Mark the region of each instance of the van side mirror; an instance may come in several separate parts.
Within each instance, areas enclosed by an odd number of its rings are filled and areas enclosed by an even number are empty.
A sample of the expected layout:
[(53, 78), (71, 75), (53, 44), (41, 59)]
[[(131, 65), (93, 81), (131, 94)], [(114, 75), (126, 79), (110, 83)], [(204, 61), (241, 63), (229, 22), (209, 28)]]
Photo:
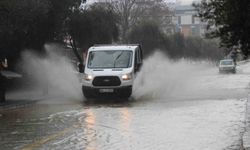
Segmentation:
[(78, 65), (78, 69), (80, 73), (84, 73), (85, 66), (81, 63)]

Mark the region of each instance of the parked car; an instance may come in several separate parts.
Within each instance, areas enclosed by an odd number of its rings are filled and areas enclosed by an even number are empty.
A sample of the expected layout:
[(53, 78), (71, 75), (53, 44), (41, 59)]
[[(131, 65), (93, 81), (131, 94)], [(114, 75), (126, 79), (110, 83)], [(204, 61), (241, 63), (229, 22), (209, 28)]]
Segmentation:
[(222, 59), (224, 60), (220, 60), (219, 67), (219, 72), (222, 73), (231, 72), (232, 73), (236, 73), (236, 65), (233, 59)]
[(88, 98), (94, 97), (98, 95), (116, 95), (123, 98), (127, 98), (131, 96), (132, 92), (133, 83), (137, 73), (140, 69), (142, 65), (142, 61), (143, 59), (142, 54), (142, 50), (140, 45), (96, 45), (89, 48), (87, 56), (86, 63), (85, 67), (83, 71), (82, 90), (85, 97)]

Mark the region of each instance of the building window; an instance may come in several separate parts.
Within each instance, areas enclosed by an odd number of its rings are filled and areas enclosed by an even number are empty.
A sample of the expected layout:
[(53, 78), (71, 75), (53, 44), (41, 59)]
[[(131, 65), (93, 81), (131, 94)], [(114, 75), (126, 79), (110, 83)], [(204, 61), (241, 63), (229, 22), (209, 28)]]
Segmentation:
[(192, 24), (195, 24), (195, 17), (196, 16), (192, 15)]
[(181, 16), (178, 16), (178, 24), (181, 24)]
[(192, 23), (192, 15), (184, 15), (182, 16), (181, 17), (181, 21), (182, 25), (191, 25)]

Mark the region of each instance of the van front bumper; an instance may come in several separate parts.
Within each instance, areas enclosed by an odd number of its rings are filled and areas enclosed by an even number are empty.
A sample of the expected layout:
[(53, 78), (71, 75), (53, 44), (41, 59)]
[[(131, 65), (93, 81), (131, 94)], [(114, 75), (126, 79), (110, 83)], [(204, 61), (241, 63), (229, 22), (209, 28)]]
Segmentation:
[(132, 85), (130, 85), (128, 86), (111, 87), (96, 87), (82, 86), (82, 90), (84, 95), (90, 95), (94, 97), (94, 96), (103, 95), (115, 95), (120, 96), (118, 95), (130, 94), (131, 96), (132, 92)]

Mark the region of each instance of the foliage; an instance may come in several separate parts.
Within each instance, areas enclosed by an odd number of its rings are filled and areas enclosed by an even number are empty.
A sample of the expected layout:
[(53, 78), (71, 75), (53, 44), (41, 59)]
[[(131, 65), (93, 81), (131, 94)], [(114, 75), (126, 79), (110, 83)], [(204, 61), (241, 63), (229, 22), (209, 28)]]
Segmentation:
[(75, 8), (78, 8), (81, 3), (81, 0), (0, 0), (0, 41), (1, 39), (0, 48), (0, 55), (6, 55), (10, 58), (16, 59), (21, 51), (25, 48), (30, 48), (35, 49), (41, 51), (45, 42), (50, 41), (54, 41), (62, 38), (61, 31), (62, 31), (65, 20), (69, 14), (73, 12)]
[(185, 39), (183, 35), (178, 33), (177, 33), (173, 35), (172, 35), (167, 38), (166, 39), (166, 43), (167, 43), (165, 47), (166, 47), (167, 51), (167, 53), (170, 57), (175, 58), (180, 58), (185, 56), (184, 50), (185, 46)]
[(47, 27), (45, 19), (49, 19), (48, 18), (47, 14), (49, 10), (49, 3), (47, 2), (26, 0), (21, 1), (15, 0), (5, 0), (0, 2), (0, 17), (1, 15), (0, 22), (0, 41), (1, 39), (0, 47), (1, 53), (12, 54), (21, 49), (25, 47), (29, 48), (30, 47), (35, 47), (40, 46), (43, 41), (45, 40), (47, 32), (42, 29)]
[(146, 55), (146, 56), (152, 53), (154, 49), (159, 49), (163, 48), (164, 35), (161, 31), (158, 24), (154, 22), (150, 21), (145, 21), (133, 27), (131, 31), (129, 32), (129, 36), (128, 36), (130, 44), (131, 43), (137, 43), (142, 45), (144, 51), (144, 55)]
[(223, 57), (223, 52), (222, 50), (218, 48), (218, 44), (216, 41), (208, 40), (203, 39), (199, 37), (185, 37), (181, 34), (179, 33), (172, 35), (167, 35), (161, 31), (159, 26), (157, 23), (150, 21), (144, 21), (139, 24), (131, 29), (128, 36), (130, 44), (131, 43), (138, 43), (142, 45), (144, 52), (144, 54), (146, 57), (151, 55), (155, 50), (161, 50), (171, 58), (176, 59), (184, 58), (195, 59), (205, 59), (215, 61)]
[(92, 5), (90, 8), (80, 11), (75, 11), (70, 17), (67, 23), (68, 28), (68, 32), (70, 35), (72, 41), (77, 45), (74, 46), (81, 48), (85, 50), (94, 44), (109, 44), (117, 40), (118, 36), (118, 29), (117, 25), (118, 19), (116, 15), (112, 10), (113, 9), (109, 9), (97, 4), (94, 4), (96, 5)]
[[(179, 34), (168, 36), (161, 30), (162, 20), (158, 17), (164, 12), (168, 14), (167, 6), (163, 5), (161, 0), (157, 1), (143, 0), (139, 2), (134, 0), (118, 1), (115, 5), (105, 4), (95, 4), (86, 9), (80, 9), (80, 6), (83, 0), (0, 0), (0, 54), (1, 56), (5, 55), (10, 58), (16, 59), (21, 51), (26, 48), (35, 49), (39, 51), (43, 51), (43, 47), (46, 42), (58, 41), (62, 42), (65, 37), (70, 37), (76, 55), (81, 63), (81, 57), (77, 48), (81, 48), (81, 50), (85, 50), (90, 46), (94, 44), (106, 44), (116, 42), (119, 36), (119, 27), (123, 28), (121, 33), (122, 37), (131, 43), (138, 43), (142, 45), (146, 55), (150, 55), (155, 49), (160, 49), (167, 53), (170, 57), (176, 58), (187, 57), (193, 58), (197, 57), (202, 58), (209, 57), (213, 58), (219, 55), (217, 52), (217, 48), (200, 39), (190, 38), (186, 38)], [(214, 54), (213, 56), (209, 54)]]
[(48, 0), (50, 3), (49, 19), (49, 24), (50, 30), (53, 35), (52, 36), (52, 40), (55, 41), (62, 41), (64, 37), (65, 27), (65, 23), (69, 16), (73, 13), (78, 10), (81, 4), (87, 0)]
[(75, 54), (79, 62), (83, 62), (83, 58), (80, 54), (84, 52), (91, 46), (95, 44), (109, 44), (117, 40), (118, 35), (117, 18), (117, 17), (114, 12), (110, 9), (106, 8), (101, 5), (96, 4), (91, 6), (91, 7), (87, 9), (81, 10), (80, 9), (75, 11), (71, 14), (66, 22), (67, 31), (65, 32), (69, 35), (67, 35), (70, 39), (70, 43)]
[(206, 59), (204, 60), (216, 61), (219, 59), (223, 58), (223, 50), (219, 48), (219, 45), (217, 41), (213, 40), (204, 39), (200, 37), (185, 37), (181, 34), (180, 33), (176, 33), (176, 34), (168, 36), (165, 39), (165, 49), (163, 49), (166, 54), (171, 58), (176, 59), (185, 58), (197, 60)]
[(230, 48), (231, 47), (235, 45), (240, 46), (243, 53), (247, 56), (249, 55), (250, 47), (250, 1), (248, 0), (214, 0), (206, 1), (208, 0), (203, 0), (199, 3), (194, 4), (194, 5), (198, 11), (198, 16), (202, 18), (203, 20), (208, 22), (210, 31), (209, 35), (211, 38), (216, 37), (220, 37), (221, 41), (221, 46)]
[(118, 0), (120, 1), (114, 0), (109, 0), (111, 3), (112, 8), (117, 15), (118, 15), (120, 19), (119, 26), (120, 24), (121, 36), (121, 41), (126, 43), (127, 41), (128, 43), (128, 34), (130, 29), (134, 26), (139, 24), (145, 20), (148, 20), (156, 22), (161, 25), (165, 25), (169, 23), (170, 21), (170, 17), (166, 17), (170, 15), (170, 11), (165, 1), (163, 0), (151, 1), (153, 0), (139, 0), (141, 1), (135, 0)]

